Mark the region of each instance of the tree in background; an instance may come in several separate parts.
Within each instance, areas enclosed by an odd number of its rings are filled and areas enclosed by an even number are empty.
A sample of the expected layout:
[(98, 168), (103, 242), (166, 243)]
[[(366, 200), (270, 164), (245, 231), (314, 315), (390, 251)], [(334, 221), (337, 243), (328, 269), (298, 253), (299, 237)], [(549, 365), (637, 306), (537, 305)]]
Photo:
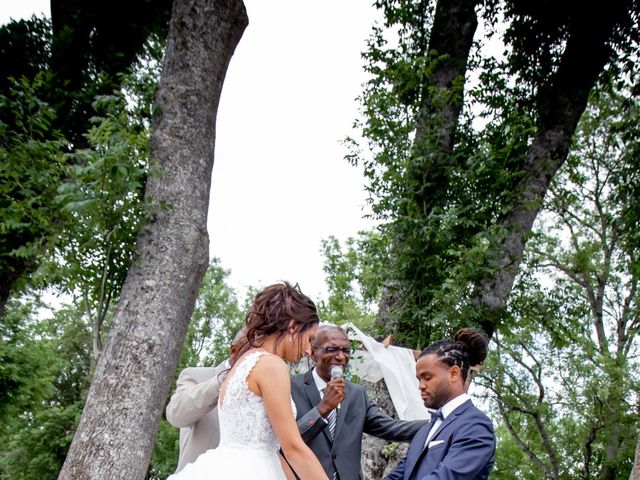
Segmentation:
[(215, 141), (215, 118), (226, 71), (234, 50), (247, 24), (246, 11), (241, 1), (174, 0), (160, 84), (155, 98), (159, 111), (154, 123), (151, 144), (151, 159), (160, 172), (147, 178), (144, 201), (159, 207), (152, 220), (143, 226), (137, 238), (137, 260), (128, 271), (109, 332), (108, 340), (97, 364), (82, 416), (59, 478), (142, 478), (147, 470), (159, 422), (187, 332), (197, 293), (208, 263), (208, 240), (206, 224)]
[[(24, 297), (9, 302), (1, 333), (3, 341), (0, 345), (0, 455), (0, 478), (23, 480), (52, 480), (57, 478), (79, 420), (93, 373), (92, 342), (92, 319), (81, 302), (56, 307), (51, 312), (38, 297)], [(215, 365), (227, 357), (229, 345), (243, 320), (236, 293), (226, 283), (229, 274), (214, 257), (210, 264), (200, 289), (179, 364), (174, 375), (174, 385), (180, 371), (187, 366)], [(163, 479), (175, 471), (178, 457), (178, 430), (162, 418), (147, 478), (152, 479)]]
[[(6, 271), (16, 272), (16, 262), (31, 262), (30, 275), (20, 277), (21, 284), (34, 288), (55, 286), (64, 293), (79, 297), (93, 322), (94, 358), (98, 356), (102, 347), (101, 337), (112, 300), (117, 298), (127, 270), (133, 259), (137, 232), (148, 213), (143, 203), (144, 185), (149, 168), (148, 151), (152, 98), (159, 74), (158, 67), (162, 52), (153, 41), (131, 73), (121, 76), (120, 91), (96, 99), (93, 107), (96, 114), (92, 119), (92, 127), (85, 135), (90, 148), (67, 152), (68, 142), (51, 130), (56, 111), (37, 96), (47, 72), (39, 72), (33, 85), (25, 79), (14, 83), (10, 98), (0, 95), (0, 108), (4, 109), (0, 150), (2, 157), (0, 198), (3, 208), (0, 220), (2, 227), (0, 261)], [(38, 242), (12, 248), (22, 240), (39, 237)], [(7, 291), (11, 289), (10, 283), (21, 288), (9, 273), (5, 286)]]
[(36, 298), (27, 297), (9, 302), (2, 326), (0, 381), (4, 387), (0, 407), (0, 478), (23, 480), (40, 480), (57, 478), (80, 415), (91, 377), (91, 332), (82, 310), (71, 306), (65, 306), (56, 310), (52, 316), (42, 319), (44, 305)]
[[(370, 155), (356, 143), (349, 159), (362, 167), (367, 177), (373, 212), (383, 222), (380, 229), (391, 247), (387, 269), (389, 278), (379, 307), (386, 331), (396, 333), (399, 341), (411, 346), (425, 345), (435, 335), (463, 324), (476, 323), (491, 335), (503, 318), (506, 301), (521, 262), (524, 246), (553, 176), (566, 159), (574, 131), (597, 79), (618, 75), (617, 62), (631, 69), (637, 48), (638, 3), (617, 0), (603, 9), (582, 9), (569, 2), (509, 2), (380, 0), (374, 4), (384, 12), (385, 25), (375, 29), (365, 56), (371, 77), (361, 97), (362, 117), (359, 124)], [(504, 28), (505, 58), (495, 58), (482, 49), (486, 37), (476, 38), (479, 19), (488, 35), (497, 38), (499, 30)]]
[[(67, 212), (50, 199), (64, 177), (61, 166), (69, 160), (64, 154), (90, 147), (90, 140), (86, 135), (96, 111), (91, 107), (97, 97), (121, 91), (121, 77), (144, 52), (151, 33), (165, 39), (171, 4), (170, 0), (149, 3), (144, 0), (87, 2), (54, 0), (51, 5), (52, 21), (35, 18), (11, 23), (0, 27), (0, 151), (3, 166), (7, 165), (11, 173), (0, 172), (3, 188), (0, 199), (3, 215), (0, 232), (0, 317), (10, 295), (29, 282), (69, 219)], [(77, 162), (83, 160), (79, 154), (72, 159)], [(12, 199), (19, 200), (19, 204), (11, 206)], [(16, 99), (13, 104), (7, 105), (7, 99)], [(18, 112), (28, 113), (27, 120)], [(5, 211), (11, 211), (5, 222)]]
[[(483, 377), (483, 383), (491, 392), (490, 401), (508, 433), (505, 447), (501, 441), (495, 469), (509, 479), (516, 471), (518, 478), (599, 478), (611, 480), (629, 477), (636, 443), (640, 382), (638, 363), (640, 326), (638, 282), (640, 278), (637, 197), (628, 195), (640, 186), (637, 142), (639, 104), (626, 87), (622, 90), (601, 89), (595, 92), (590, 105), (581, 121), (573, 149), (552, 184), (533, 237), (528, 246), (525, 267), (517, 282), (509, 308), (512, 317), (507, 328), (500, 328), (494, 337), (495, 353), (490, 368)], [(525, 455), (510, 456), (516, 444)]]
[(56, 202), (57, 189), (65, 175), (64, 139), (51, 130), (55, 112), (52, 107), (38, 97), (37, 92), (44, 85), (46, 75), (42, 72), (31, 81), (25, 78), (19, 81), (14, 81), (6, 93), (0, 94), (0, 320), (3, 315), (5, 304), (13, 290), (20, 290), (27, 282), (27, 275), (36, 270), (37, 260), (49, 247), (51, 240), (60, 230), (60, 209)]
[(330, 323), (340, 325), (351, 321), (363, 331), (372, 331), (374, 327), (375, 310), (379, 295), (384, 279), (383, 273), (380, 269), (383, 263), (379, 257), (385, 253), (384, 245), (377, 241), (376, 234), (372, 232), (360, 232), (358, 238), (349, 237), (343, 244), (334, 236), (322, 241), (322, 250), (324, 257), (323, 269), (326, 275), (325, 279), (328, 289), (328, 298), (319, 302), (318, 306), (321, 319)]
[[(231, 343), (244, 320), (244, 314), (239, 305), (236, 292), (226, 282), (230, 272), (221, 266), (217, 258), (212, 258), (200, 288), (178, 366), (171, 389), (172, 394), (178, 374), (184, 367), (216, 365), (228, 357), (229, 349)], [(172, 425), (162, 416), (147, 478), (152, 479), (164, 479), (176, 470), (179, 448), (179, 430)], [(250, 291), (246, 300), (252, 300), (254, 296)]]
[(92, 125), (85, 136), (89, 147), (69, 154), (65, 180), (59, 185), (56, 203), (67, 214), (64, 230), (58, 234), (51, 250), (51, 261), (41, 263), (41, 269), (48, 277), (44, 283), (54, 284), (63, 292), (78, 297), (92, 321), (93, 355), (96, 361), (101, 351), (112, 304), (117, 300), (129, 267), (135, 258), (135, 241), (142, 223), (153, 214), (152, 207), (143, 202), (145, 182), (148, 174), (153, 174), (149, 160), (150, 125), (154, 95), (160, 73), (160, 61), (162, 57), (162, 43), (151, 38), (143, 54), (128, 74), (121, 76), (120, 90), (110, 95), (96, 98), (92, 107), (96, 114), (92, 119)]

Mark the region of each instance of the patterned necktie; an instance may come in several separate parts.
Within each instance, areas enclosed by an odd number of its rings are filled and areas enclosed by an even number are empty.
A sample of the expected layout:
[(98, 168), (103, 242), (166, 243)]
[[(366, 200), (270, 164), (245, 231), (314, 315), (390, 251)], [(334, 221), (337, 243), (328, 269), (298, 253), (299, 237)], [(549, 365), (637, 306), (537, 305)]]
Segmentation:
[(337, 409), (332, 409), (334, 410), (331, 410), (327, 417), (329, 430), (331, 439), (333, 440), (334, 439), (336, 423), (337, 423)]
[[(337, 413), (338, 409), (336, 408), (329, 412), (328, 417), (327, 415), (328, 425), (331, 440), (333, 441), (334, 439), (337, 420)], [(331, 480), (337, 480), (338, 476), (336, 471), (335, 470)]]
[[(331, 440), (333, 440), (334, 439), (335, 429), (337, 421), (337, 409), (333, 409), (328, 413), (327, 417), (329, 432)], [(324, 396), (324, 389), (323, 389), (322, 392)]]

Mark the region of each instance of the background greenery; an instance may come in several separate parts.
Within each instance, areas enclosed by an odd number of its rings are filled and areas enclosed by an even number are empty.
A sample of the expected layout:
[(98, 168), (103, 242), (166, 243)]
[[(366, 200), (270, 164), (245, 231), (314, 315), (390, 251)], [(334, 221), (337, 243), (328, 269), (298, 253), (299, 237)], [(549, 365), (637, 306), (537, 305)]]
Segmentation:
[[(337, 324), (350, 321), (379, 338), (391, 333), (405, 346), (417, 349), (463, 325), (492, 326), (491, 353), (476, 383), (497, 429), (498, 449), (492, 478), (628, 479), (635, 450), (640, 401), (638, 292), (640, 231), (638, 30), (621, 23), (614, 59), (600, 73), (571, 142), (567, 159), (554, 175), (527, 243), (512, 291), (503, 310), (490, 313), (474, 300), (479, 281), (495, 271), (504, 216), (519, 198), (516, 191), (528, 153), (545, 113), (544, 97), (560, 62), (559, 52), (576, 16), (568, 3), (551, 18), (542, 11), (522, 11), (522, 2), (486, 2), (476, 4), (489, 36), (475, 41), (463, 73), (477, 80), (438, 91), (429, 80), (448, 59), (428, 49), (436, 1), (375, 1), (386, 21), (374, 28), (364, 57), (370, 78), (361, 95), (360, 140), (346, 139), (348, 161), (364, 171), (378, 229), (348, 239), (326, 238), (322, 243), (328, 296), (317, 301), (322, 319)], [(0, 30), (0, 479), (56, 479), (82, 411), (84, 399), (128, 268), (135, 259), (135, 240), (141, 224), (155, 212), (142, 202), (146, 177), (155, 173), (148, 156), (154, 92), (159, 74), (167, 15), (167, 2), (159, 2), (138, 26), (141, 34), (124, 47), (119, 40), (117, 21), (101, 22), (91, 8), (83, 10), (71, 3), (51, 21), (36, 18), (4, 25)], [(187, 365), (214, 365), (224, 358), (255, 289), (242, 298), (226, 283), (229, 273), (214, 257), (203, 282), (176, 374)], [(177, 463), (178, 431), (162, 419), (147, 478), (166, 478)], [(445, 149), (441, 141), (442, 112), (453, 103), (460, 107), (455, 137)], [(501, 25), (509, 51), (504, 55), (486, 55), (482, 46)], [(141, 18), (144, 2), (131, 1), (132, 18)], [(92, 27), (101, 41), (83, 41)], [(629, 17), (637, 23), (639, 6), (634, 2)]]

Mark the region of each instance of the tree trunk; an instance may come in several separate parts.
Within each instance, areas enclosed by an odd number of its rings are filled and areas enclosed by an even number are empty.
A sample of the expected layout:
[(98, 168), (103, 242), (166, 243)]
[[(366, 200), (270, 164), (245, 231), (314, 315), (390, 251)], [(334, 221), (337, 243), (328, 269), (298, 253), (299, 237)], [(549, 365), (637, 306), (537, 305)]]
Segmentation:
[(622, 23), (628, 10), (627, 1), (614, 2), (604, 13), (586, 9), (575, 19), (559, 66), (548, 87), (538, 93), (540, 117), (537, 134), (533, 141), (523, 168), (523, 176), (512, 195), (520, 200), (501, 223), (506, 233), (503, 239), (499, 239), (500, 259), (494, 274), (481, 280), (477, 300), (488, 314), (482, 326), (489, 336), (493, 333), (497, 317), (505, 306), (521, 262), (526, 241), (552, 179), (558, 169), (565, 162), (577, 124), (586, 107), (589, 95), (598, 78), (613, 53), (610, 42), (618, 25)]
[[(425, 164), (421, 163), (415, 171), (408, 172), (408, 176), (416, 179), (423, 187), (417, 194), (416, 203), (422, 205), (422, 209), (427, 213), (433, 206), (430, 201), (430, 191), (433, 186), (444, 189), (448, 183), (447, 164), (454, 141), (463, 105), (464, 81), (455, 82), (465, 77), (469, 55), (478, 23), (475, 10), (478, 0), (440, 0), (437, 4), (427, 50), (429, 56), (434, 54), (439, 58), (431, 74), (421, 89), (422, 90), (414, 143), (414, 156), (432, 159)], [(376, 325), (382, 325), (385, 332), (396, 332), (393, 312), (395, 305), (403, 294), (393, 282), (388, 282), (382, 290)]]
[[(408, 447), (407, 443), (390, 442), (364, 433), (362, 445), (362, 471), (364, 480), (375, 480), (380, 479), (391, 472), (406, 453)], [(384, 412), (394, 418), (398, 418), (397, 414), (384, 380), (373, 383), (364, 381), (360, 382), (367, 392), (371, 400)]]
[(158, 207), (153, 221), (142, 230), (138, 238), (138, 259), (128, 272), (105, 348), (100, 357), (81, 419), (59, 478), (72, 480), (141, 479), (145, 477), (158, 424), (187, 329), (200, 283), (208, 263), (208, 239), (206, 225), (215, 137), (215, 119), (224, 77), (231, 57), (248, 22), (242, 0), (174, 0), (172, 16), (162, 76), (156, 98), (161, 113), (155, 124), (152, 140), (152, 159), (159, 172), (149, 176), (146, 191), (146, 201)]
[(640, 480), (640, 433), (638, 433), (636, 450), (634, 464), (630, 475), (629, 480)]

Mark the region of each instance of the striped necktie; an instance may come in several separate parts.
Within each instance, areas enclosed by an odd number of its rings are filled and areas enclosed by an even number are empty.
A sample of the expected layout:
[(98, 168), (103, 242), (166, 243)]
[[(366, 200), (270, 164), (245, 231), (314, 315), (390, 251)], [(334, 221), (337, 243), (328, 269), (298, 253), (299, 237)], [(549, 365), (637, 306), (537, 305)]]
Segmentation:
[[(335, 431), (337, 420), (337, 408), (330, 411), (327, 416), (328, 427), (331, 440), (333, 440), (334, 439)], [(325, 389), (322, 390), (323, 396), (324, 396)]]
[(333, 440), (334, 439), (335, 431), (337, 420), (337, 409), (332, 409), (329, 413), (327, 417), (329, 430), (331, 439)]

